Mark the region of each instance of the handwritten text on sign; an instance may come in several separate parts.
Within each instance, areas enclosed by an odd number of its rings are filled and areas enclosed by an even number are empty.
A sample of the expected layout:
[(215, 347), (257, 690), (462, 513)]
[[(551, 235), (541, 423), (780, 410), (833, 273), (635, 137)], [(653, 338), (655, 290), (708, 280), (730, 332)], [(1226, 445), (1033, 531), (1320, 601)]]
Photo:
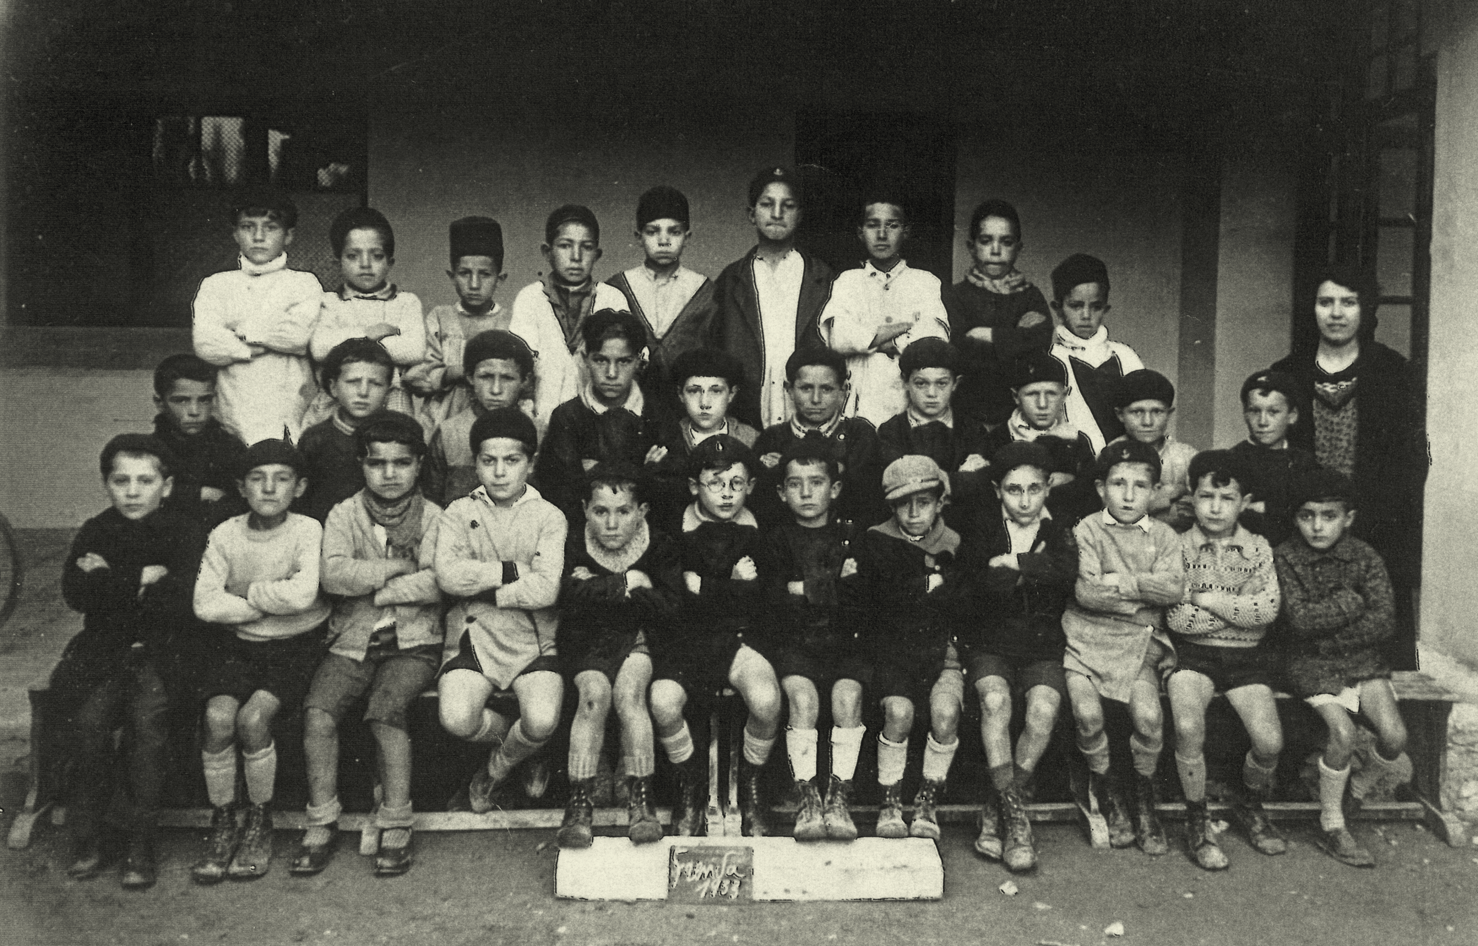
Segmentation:
[(674, 846), (670, 849), (668, 901), (693, 903), (752, 901), (753, 871), (753, 851), (751, 847), (727, 846)]

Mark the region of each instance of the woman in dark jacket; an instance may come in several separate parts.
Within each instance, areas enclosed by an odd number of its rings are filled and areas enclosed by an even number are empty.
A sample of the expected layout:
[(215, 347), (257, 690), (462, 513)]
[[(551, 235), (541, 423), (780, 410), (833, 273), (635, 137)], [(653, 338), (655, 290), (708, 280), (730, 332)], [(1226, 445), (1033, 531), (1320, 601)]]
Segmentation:
[(1396, 593), (1398, 632), (1388, 655), (1396, 668), (1415, 668), (1415, 643), (1412, 592), (1420, 580), (1423, 489), (1428, 465), (1421, 383), (1404, 357), (1374, 339), (1379, 292), (1374, 278), (1367, 272), (1335, 267), (1318, 274), (1309, 315), (1302, 314), (1292, 353), (1271, 367), (1297, 378), (1300, 386), (1299, 422), (1288, 431), (1290, 444), (1312, 451), (1321, 466), (1342, 471), (1353, 479), (1359, 504), (1353, 532), (1371, 544), (1385, 561)]

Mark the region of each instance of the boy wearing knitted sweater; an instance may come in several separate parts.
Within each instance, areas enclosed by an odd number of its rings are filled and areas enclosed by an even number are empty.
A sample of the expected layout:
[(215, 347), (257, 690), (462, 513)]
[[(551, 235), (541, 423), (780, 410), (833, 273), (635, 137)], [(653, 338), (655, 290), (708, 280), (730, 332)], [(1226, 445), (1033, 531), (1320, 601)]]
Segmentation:
[[(203, 669), (203, 691), (207, 698), (202, 756), (206, 787), (214, 811), (206, 855), (191, 868), (195, 882), (213, 885), (227, 876), (248, 881), (266, 874), (272, 854), (272, 814), (277, 756), (271, 726), (280, 709), (301, 704), (321, 652), (322, 629), (331, 609), (319, 588), (322, 527), (313, 519), (288, 511), (305, 487), (302, 455), (285, 440), (264, 440), (248, 448), (241, 463), (238, 486), (251, 512), (223, 522), (211, 534), (194, 589), (194, 612), (199, 619), (223, 627), (213, 666)], [(248, 802), (243, 825), (238, 828), (237, 770), (238, 744), (243, 763)]]
[[(1159, 666), (1171, 654), (1163, 609), (1183, 600), (1184, 572), (1179, 538), (1171, 528), (1147, 514), (1160, 471), (1160, 455), (1146, 444), (1131, 441), (1105, 448), (1099, 457), (1096, 487), (1104, 510), (1086, 517), (1073, 528), (1079, 555), (1075, 599), (1064, 612), (1067, 686), (1077, 726), (1078, 747), (1088, 761), (1090, 794), (1106, 812), (1111, 845), (1124, 848), (1137, 841), (1146, 854), (1163, 855), (1169, 850), (1156, 810), (1157, 794), (1154, 778), (1163, 744), (1163, 722), (1159, 692)], [(1103, 699), (1127, 704), (1133, 729), (1129, 742), (1135, 771), (1136, 807), (1132, 822), (1118, 778), (1110, 778), (1110, 748), (1103, 717)]]
[[(1378, 788), (1390, 789), (1411, 780), (1413, 766), (1404, 751), (1407, 735), (1390, 679), (1392, 673), (1380, 646), (1395, 633), (1394, 599), (1385, 565), (1371, 546), (1348, 533), (1356, 515), (1353, 485), (1343, 474), (1322, 468), (1306, 477), (1295, 489), (1295, 535), (1276, 548), (1274, 559), (1283, 596), (1283, 620), (1289, 640), (1287, 672), (1293, 691), (1312, 706), (1328, 726), (1328, 741), (1318, 764), (1321, 811), (1319, 844), (1335, 859), (1350, 866), (1374, 867), (1374, 859), (1346, 828), (1343, 806), (1347, 788), (1355, 805)], [(1357, 712), (1375, 728), (1375, 751), (1362, 755), (1360, 772), (1351, 777), (1351, 760), (1355, 752)]]
[(304, 703), (304, 743), (308, 772), (307, 828), (290, 872), (309, 876), (324, 869), (332, 853), (341, 807), (338, 797), (339, 726), (352, 707), (365, 697), (364, 715), (378, 747), (383, 798), (372, 815), (379, 845), (374, 870), (379, 877), (403, 874), (411, 867), (411, 744), (405, 709), (434, 679), (443, 644), (439, 591), (432, 565), (441, 508), (423, 499), (416, 485), (425, 448), (421, 425), (408, 415), (392, 411), (358, 427), (353, 437), (365, 487), (330, 510), (325, 526), (321, 565), (323, 589), (335, 598), (329, 625), (330, 652), (318, 667)]
[[(484, 814), (494, 808), (494, 792), (521, 762), (533, 755), (551, 738), (560, 719), (563, 684), (555, 646), (560, 617), (555, 607), (562, 575), (568, 524), (560, 511), (527, 482), (538, 446), (533, 420), (514, 408), (504, 408), (487, 413), (474, 423), (468, 440), (476, 455), (480, 488), (450, 504), (441, 519), (435, 557), (438, 586), (455, 600), (446, 617), (448, 658), (443, 665), (438, 687), (440, 722), (453, 736), (492, 747), (486, 765), (479, 766), (467, 789), (472, 811)], [(510, 690), (518, 701), (519, 717), (512, 723), (486, 705), (495, 690)]]
[(1255, 849), (1270, 855), (1283, 853), (1287, 846), (1265, 814), (1261, 803), (1270, 795), (1283, 738), (1272, 686), (1279, 666), (1275, 654), (1262, 643), (1269, 626), (1277, 616), (1281, 598), (1270, 545), (1237, 523), (1251, 498), (1243, 486), (1247, 471), (1231, 452), (1218, 450), (1199, 453), (1189, 467), (1195, 524), (1180, 537), (1187, 580), (1186, 598), (1166, 612), (1178, 663), (1166, 683), (1176, 733), (1175, 760), (1187, 807), (1187, 845), (1193, 858), (1204, 870), (1223, 870), (1228, 863), (1211, 827), (1206, 805), (1205, 714), (1213, 695), (1220, 690), (1240, 716), (1252, 742), (1241, 771), (1246, 790), (1237, 800), (1236, 811)]
[(246, 444), (287, 436), (296, 440), (302, 429), (303, 416), (315, 390), (307, 349), (319, 315), (323, 290), (314, 274), (288, 269), (287, 247), (292, 243), (298, 212), (290, 198), (271, 190), (250, 195), (232, 209), (233, 237), (240, 251), (239, 270), (211, 275), (202, 281), (193, 303), (192, 343), (196, 355), (221, 369), (217, 381), (217, 407), (222, 425)]

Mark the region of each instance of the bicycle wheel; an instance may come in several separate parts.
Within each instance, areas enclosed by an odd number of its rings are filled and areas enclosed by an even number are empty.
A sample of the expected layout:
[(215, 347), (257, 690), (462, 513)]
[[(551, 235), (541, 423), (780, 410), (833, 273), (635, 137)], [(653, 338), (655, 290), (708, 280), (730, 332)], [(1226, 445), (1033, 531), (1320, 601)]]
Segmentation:
[(0, 513), (0, 628), (4, 627), (19, 603), (23, 582), (23, 568), (18, 546), (13, 528), (5, 516)]

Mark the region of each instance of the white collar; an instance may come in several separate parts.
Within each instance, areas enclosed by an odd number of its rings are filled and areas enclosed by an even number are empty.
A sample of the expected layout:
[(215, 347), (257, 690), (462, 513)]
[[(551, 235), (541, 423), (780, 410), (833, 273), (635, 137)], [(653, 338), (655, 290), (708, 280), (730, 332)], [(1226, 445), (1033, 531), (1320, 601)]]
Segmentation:
[[(639, 385), (633, 380), (627, 400), (616, 408), (624, 409), (639, 417), (644, 409), (644, 398)], [(580, 389), (579, 396), (583, 404), (597, 415), (602, 415), (613, 408), (602, 404), (594, 397), (592, 387), (593, 382), (588, 382)]]
[(488, 494), (485, 487), (480, 485), (472, 492), (471, 496), (490, 506), (497, 508), (515, 508), (538, 499), (543, 499), (540, 493), (532, 484), (526, 484), (524, 493), (508, 507), (499, 506)]
[(947, 408), (941, 416), (932, 420), (918, 416), (910, 404), (905, 411), (908, 424), (912, 428), (936, 422), (942, 423), (945, 427), (953, 429), (954, 423), (952, 406)]
[(243, 255), (238, 256), (239, 269), (249, 276), (261, 276), (286, 269), (288, 260), (286, 251), (272, 260), (260, 265), (253, 263)]
[(1138, 528), (1148, 535), (1151, 531), (1151, 525), (1152, 517), (1147, 514), (1134, 523), (1127, 524), (1122, 523), (1115, 519), (1106, 508), (1101, 512), (1103, 525), (1124, 528)]
[(843, 412), (839, 411), (830, 422), (820, 427), (807, 427), (802, 424), (799, 413), (793, 414), (790, 424), (793, 434), (799, 438), (804, 438), (808, 432), (817, 432), (828, 438), (832, 437), (841, 424), (844, 418)]
[(908, 269), (906, 260), (900, 259), (892, 269), (886, 271), (878, 269), (871, 259), (865, 261), (862, 268), (864, 273), (871, 279), (881, 279), (885, 285), (898, 278)]
[(478, 314), (468, 312), (459, 300), (455, 307), (458, 314), (464, 318), (473, 319), (480, 319), (496, 315), (501, 312), (501, 306), (496, 302), (485, 312)]
[(706, 433), (700, 433), (694, 429), (690, 418), (684, 417), (680, 424), (690, 448), (695, 447), (706, 440), (719, 435), (729, 435), (731, 431), (731, 424), (729, 418), (725, 417), (724, 423), (719, 429)]
[[(698, 502), (695, 501), (688, 506), (683, 515), (681, 531), (685, 533), (695, 530), (703, 523), (721, 523), (725, 521), (713, 518), (705, 513)], [(731, 521), (741, 526), (757, 527), (757, 522), (748, 508), (742, 508)]]
[(1064, 325), (1059, 325), (1056, 329), (1056, 343), (1061, 346), (1072, 350), (1083, 351), (1108, 348), (1108, 337), (1107, 328), (1101, 325), (1093, 336), (1087, 339), (1080, 338), (1073, 333)]

